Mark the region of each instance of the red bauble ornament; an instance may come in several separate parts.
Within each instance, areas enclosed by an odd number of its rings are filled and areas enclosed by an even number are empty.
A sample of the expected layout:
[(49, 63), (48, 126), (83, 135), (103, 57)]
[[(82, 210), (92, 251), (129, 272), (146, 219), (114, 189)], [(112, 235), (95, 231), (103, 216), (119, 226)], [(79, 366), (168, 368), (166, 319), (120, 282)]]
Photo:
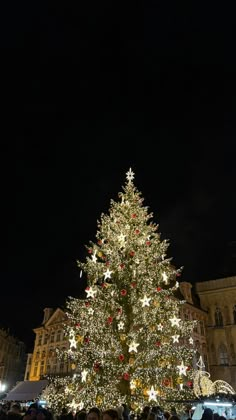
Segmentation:
[(106, 263), (106, 266), (109, 266), (110, 264), (110, 262), (108, 260)]
[(188, 371), (191, 370), (191, 366), (188, 366), (186, 370)]
[(135, 254), (135, 252), (134, 251), (130, 251), (129, 255), (133, 257)]
[(159, 341), (158, 341), (154, 344), (159, 347), (161, 346), (161, 342)]
[(84, 340), (85, 343), (89, 343), (90, 340), (89, 337), (85, 337)]
[(191, 388), (193, 386), (193, 382), (192, 381), (188, 381), (187, 384), (187, 386)]
[(131, 216), (132, 218), (136, 218), (138, 216), (136, 214), (132, 214)]
[(98, 240), (97, 242), (100, 246), (102, 244), (102, 240)]
[(121, 314), (122, 312), (122, 308), (118, 308), (117, 311), (118, 314)]
[(92, 249), (88, 249), (88, 253), (90, 254), (94, 251)]
[(76, 326), (78, 329), (80, 327), (80, 323), (77, 323)]
[(124, 263), (120, 264), (120, 268), (122, 269), (126, 266), (123, 264)]
[(131, 287), (135, 288), (137, 285), (137, 283), (133, 282), (131, 283)]
[(122, 289), (120, 293), (121, 293), (122, 296), (126, 296), (127, 294), (127, 290), (126, 289)]
[(97, 373), (99, 371), (100, 365), (99, 363), (95, 363), (94, 365), (94, 369)]
[(156, 290), (159, 292), (163, 289), (162, 288), (158, 286)]
[(125, 358), (123, 354), (121, 354), (120, 353), (119, 358), (120, 361), (124, 361), (124, 357)]
[(85, 306), (88, 307), (90, 306), (90, 303), (89, 302), (85, 302)]
[(107, 287), (106, 286), (106, 283), (102, 283), (101, 286), (103, 288)]
[(164, 387), (165, 386), (169, 386), (170, 384), (170, 380), (168, 379), (164, 379), (163, 382)]
[(113, 320), (113, 317), (109, 316), (111, 317), (108, 317), (107, 322), (109, 324), (111, 324)]
[(141, 233), (140, 232), (139, 229), (136, 229), (135, 232), (137, 234)]
[(130, 379), (130, 375), (128, 373), (124, 373), (123, 375), (123, 379), (127, 381), (131, 380)]
[(146, 245), (148, 246), (152, 243), (150, 241), (146, 241)]

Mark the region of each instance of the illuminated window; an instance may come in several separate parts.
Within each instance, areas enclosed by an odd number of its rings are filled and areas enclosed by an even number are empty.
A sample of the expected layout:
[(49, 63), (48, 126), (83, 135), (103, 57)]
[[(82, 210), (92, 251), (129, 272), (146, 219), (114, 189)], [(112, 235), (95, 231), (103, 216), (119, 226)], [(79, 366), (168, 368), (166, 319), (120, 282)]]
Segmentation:
[(48, 338), (48, 334), (45, 334), (44, 339), (44, 340), (43, 344), (47, 344)]
[(38, 346), (42, 345), (42, 335), (41, 333), (38, 337)]
[(40, 366), (40, 374), (42, 375), (44, 372), (44, 360), (42, 360)]
[(222, 312), (221, 314), (220, 308), (217, 307), (215, 313), (215, 322), (216, 326), (223, 326), (223, 321)]
[(228, 355), (227, 350), (225, 345), (221, 344), (221, 346), (219, 348), (219, 357), (220, 365), (228, 365)]
[(38, 366), (38, 362), (35, 362), (34, 369), (34, 374), (32, 375), (37, 376)]

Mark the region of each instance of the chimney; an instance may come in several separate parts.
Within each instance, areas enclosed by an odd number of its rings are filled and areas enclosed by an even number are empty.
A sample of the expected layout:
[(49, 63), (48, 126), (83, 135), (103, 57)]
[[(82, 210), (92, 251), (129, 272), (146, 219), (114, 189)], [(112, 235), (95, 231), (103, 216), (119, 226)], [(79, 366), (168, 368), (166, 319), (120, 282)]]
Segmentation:
[(48, 320), (52, 314), (53, 312), (53, 308), (44, 308), (43, 310), (44, 312), (44, 316), (42, 325), (43, 324), (45, 324)]

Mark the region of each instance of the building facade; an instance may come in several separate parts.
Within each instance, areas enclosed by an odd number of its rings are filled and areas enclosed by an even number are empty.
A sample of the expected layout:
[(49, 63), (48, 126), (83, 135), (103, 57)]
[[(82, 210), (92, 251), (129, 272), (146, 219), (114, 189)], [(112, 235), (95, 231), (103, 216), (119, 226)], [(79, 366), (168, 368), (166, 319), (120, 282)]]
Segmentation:
[(3, 329), (0, 329), (0, 379), (1, 391), (8, 391), (15, 385), (17, 381), (21, 381), (24, 377), (24, 373), (25, 369), (26, 361), (25, 344), (13, 336), (7, 331)]
[[(68, 339), (65, 338), (63, 326), (66, 320), (65, 313), (58, 307), (55, 311), (51, 308), (44, 308), (44, 317), (42, 325), (40, 327), (33, 329), (36, 335), (33, 353), (28, 355), (27, 363), (25, 373), (25, 380), (35, 381), (43, 378), (48, 375), (65, 375), (72, 372), (71, 366), (67, 363), (63, 362), (58, 359), (56, 349), (66, 349), (69, 345)], [(187, 282), (182, 282), (180, 285), (178, 298), (186, 300), (182, 310), (181, 317), (186, 320), (198, 320), (193, 336), (195, 348), (197, 349), (196, 362), (201, 354), (204, 359), (205, 364), (208, 368), (208, 360), (206, 340), (206, 327), (207, 313), (201, 309), (198, 303), (192, 296), (192, 285)]]
[(202, 356), (207, 371), (209, 367), (209, 361), (207, 347), (206, 327), (207, 321), (207, 312), (200, 307), (200, 302), (192, 292), (192, 284), (188, 282), (181, 282), (179, 286), (180, 287), (180, 291), (185, 301), (182, 312), (181, 317), (186, 321), (190, 320), (194, 320), (198, 321), (194, 329), (193, 334), (194, 346), (197, 351), (194, 362), (195, 368), (200, 356)]
[(196, 283), (196, 292), (200, 299), (201, 306), (207, 314), (207, 338), (209, 361), (209, 371), (211, 375), (211, 380), (214, 381), (220, 379), (228, 382), (236, 391), (236, 276)]
[(34, 329), (35, 334), (36, 334), (33, 354), (28, 354), (27, 364), (25, 374), (25, 380), (36, 381), (41, 379), (48, 375), (65, 375), (71, 372), (71, 366), (67, 363), (59, 360), (57, 356), (56, 349), (68, 349), (68, 340), (66, 340), (63, 326), (66, 320), (65, 314), (59, 307), (55, 310), (51, 308), (44, 308), (44, 316), (42, 325)]

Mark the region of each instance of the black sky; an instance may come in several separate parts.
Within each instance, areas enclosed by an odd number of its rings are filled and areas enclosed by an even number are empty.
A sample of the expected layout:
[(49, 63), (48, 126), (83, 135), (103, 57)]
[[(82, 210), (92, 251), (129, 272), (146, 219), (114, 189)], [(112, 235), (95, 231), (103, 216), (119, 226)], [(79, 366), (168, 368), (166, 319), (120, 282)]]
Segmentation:
[(1, 155), (1, 287), (0, 324), (25, 341), (30, 349), (33, 342), (32, 329), (41, 323), (44, 307), (64, 306), (66, 297), (79, 295), (83, 287), (75, 261), (86, 257), (84, 245), (94, 238), (100, 213), (108, 211), (111, 198), (115, 199), (125, 181), (125, 173), (131, 165), (136, 174), (136, 183), (160, 228), (163, 238), (170, 239), (169, 254), (177, 266), (184, 266), (183, 280), (195, 282), (236, 274), (235, 253), (236, 230), (235, 225), (236, 204), (235, 193), (235, 104), (236, 72), (234, 22), (234, 14), (223, 5), (212, 8), (191, 3), (170, 5), (166, 2), (151, 2), (142, 7), (134, 6), (123, 10), (119, 4), (112, 2), (91, 4), (87, 2), (77, 5), (30, 1), (6, 6), (2, 14), (1, 59), (2, 64), (1, 87), (2, 116)]

